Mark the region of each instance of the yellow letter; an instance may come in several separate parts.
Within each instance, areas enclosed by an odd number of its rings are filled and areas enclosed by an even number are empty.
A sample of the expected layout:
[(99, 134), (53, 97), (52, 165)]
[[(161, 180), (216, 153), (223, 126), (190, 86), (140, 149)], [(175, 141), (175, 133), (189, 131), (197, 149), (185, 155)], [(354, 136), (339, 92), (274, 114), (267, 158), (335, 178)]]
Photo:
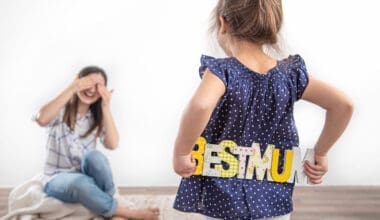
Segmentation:
[(283, 183), (287, 181), (289, 178), (291, 174), (292, 165), (293, 155), (293, 151), (291, 150), (285, 150), (285, 164), (283, 170), (283, 171), (280, 175), (278, 172), (279, 156), (279, 149), (275, 149), (273, 152), (272, 165), (271, 170), (271, 174), (274, 181), (277, 182)]
[(196, 170), (195, 171), (193, 175), (201, 175), (203, 170), (203, 156), (205, 149), (206, 144), (207, 142), (205, 138), (201, 137), (199, 137), (196, 142), (195, 144), (199, 147), (198, 148), (195, 152), (193, 149), (192, 154), (193, 158), (196, 160), (197, 164)]
[(227, 163), (228, 163), (229, 167), (227, 170), (224, 169), (222, 164), (216, 164), (215, 167), (216, 170), (220, 171), (221, 177), (228, 177), (226, 178), (232, 177), (236, 175), (238, 171), (238, 166), (239, 164), (237, 159), (231, 154), (226, 151), (228, 148), (231, 153), (232, 153), (237, 145), (235, 142), (228, 140), (223, 140), (219, 145), (221, 146), (222, 150), (221, 152), (218, 152), (218, 155), (221, 160)]

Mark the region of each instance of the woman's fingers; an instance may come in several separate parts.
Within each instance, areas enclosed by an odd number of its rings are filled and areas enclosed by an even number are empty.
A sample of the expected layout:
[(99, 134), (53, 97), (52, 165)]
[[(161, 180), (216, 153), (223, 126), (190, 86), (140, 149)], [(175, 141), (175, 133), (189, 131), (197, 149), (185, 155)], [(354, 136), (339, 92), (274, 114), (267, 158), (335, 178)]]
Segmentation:
[(102, 84), (97, 84), (99, 91), (103, 93), (105, 95), (109, 94), (111, 92), (109, 91), (108, 91), (106, 87)]
[(88, 89), (94, 86), (94, 84), (91, 80), (91, 82), (85, 82), (83, 85), (83, 89), (81, 90)]
[(102, 97), (103, 98), (105, 99), (110, 97), (110, 93), (104, 85), (100, 84), (98, 84), (98, 88), (99, 92)]
[(80, 83), (77, 88), (78, 93), (79, 92), (90, 88), (94, 85), (91, 84), (85, 83)]
[(111, 97), (111, 93), (112, 95), (113, 90), (111, 91), (107, 90), (107, 89), (104, 85), (100, 84), (98, 84), (98, 90), (103, 100), (107, 103), (108, 103)]
[(104, 85), (104, 81), (103, 76), (99, 73), (95, 74), (92, 74), (90, 75), (95, 82), (100, 84)]
[(104, 98), (106, 95), (105, 91), (103, 90), (105, 90), (103, 85), (99, 84), (97, 86), (99, 94)]
[(81, 81), (86, 83), (93, 84), (93, 86), (96, 82), (92, 76), (90, 75), (80, 78)]
[(95, 85), (95, 81), (90, 76), (86, 76), (84, 77), (75, 79), (78, 81), (76, 81), (77, 83), (76, 82), (77, 87), (77, 91), (81, 91), (92, 87)]

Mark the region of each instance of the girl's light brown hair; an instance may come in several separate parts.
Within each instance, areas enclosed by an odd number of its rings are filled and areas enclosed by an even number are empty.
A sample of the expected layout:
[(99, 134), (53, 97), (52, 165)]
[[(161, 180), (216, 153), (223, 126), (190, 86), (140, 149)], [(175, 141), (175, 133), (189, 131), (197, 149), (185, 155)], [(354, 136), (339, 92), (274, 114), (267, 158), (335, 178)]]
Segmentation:
[[(86, 137), (96, 129), (97, 129), (96, 138), (100, 135), (101, 130), (103, 126), (102, 122), (103, 120), (103, 114), (101, 106), (101, 97), (94, 103), (89, 106), (93, 119), (93, 123), (89, 130), (83, 135), (80, 137)], [(77, 95), (78, 94), (74, 94), (71, 100), (66, 104), (63, 118), (63, 122), (73, 131), (75, 127), (79, 99)], [(104, 80), (107, 86), (107, 76), (104, 70), (96, 66), (89, 66), (82, 69), (78, 74), (79, 78), (81, 78), (94, 73), (103, 75)]]
[(281, 28), (283, 17), (282, 5), (281, 0), (220, 0), (214, 10), (213, 17), (213, 23), (211, 27), (211, 31), (217, 31), (220, 27), (219, 16), (223, 17), (230, 27), (229, 34), (239, 40), (243, 40), (261, 45), (267, 44), (272, 45), (276, 44), (278, 40), (278, 33)]

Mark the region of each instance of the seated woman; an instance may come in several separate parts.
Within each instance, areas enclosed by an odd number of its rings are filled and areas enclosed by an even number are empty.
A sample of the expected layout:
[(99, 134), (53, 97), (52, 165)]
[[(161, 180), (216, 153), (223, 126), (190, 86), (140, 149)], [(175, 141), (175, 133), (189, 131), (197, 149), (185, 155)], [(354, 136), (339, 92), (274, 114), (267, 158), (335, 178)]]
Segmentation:
[(114, 197), (115, 187), (109, 163), (106, 157), (96, 149), (96, 141), (98, 137), (105, 147), (109, 149), (114, 149), (118, 146), (119, 138), (118, 132), (113, 120), (109, 104), (112, 92), (107, 89), (107, 77), (104, 71), (99, 67), (91, 66), (82, 69), (74, 81), (60, 94), (54, 99), (42, 107), (35, 118), (39, 125), (48, 127), (49, 133), (47, 144), (47, 156), (44, 171), (44, 191), (47, 195), (69, 203), (79, 203), (93, 212), (105, 217), (143, 219), (158, 219), (159, 213), (158, 208), (140, 209), (131, 209), (120, 206)]

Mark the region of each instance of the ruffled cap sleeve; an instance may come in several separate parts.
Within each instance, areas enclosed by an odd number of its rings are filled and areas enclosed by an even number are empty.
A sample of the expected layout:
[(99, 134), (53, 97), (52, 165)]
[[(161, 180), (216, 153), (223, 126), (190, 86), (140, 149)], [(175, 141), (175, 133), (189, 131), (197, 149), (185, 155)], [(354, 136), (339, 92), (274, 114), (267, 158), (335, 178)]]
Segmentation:
[(221, 66), (221, 64), (220, 60), (210, 56), (202, 55), (201, 58), (201, 65), (199, 69), (199, 74), (202, 79), (206, 69), (208, 69), (221, 80), (226, 87), (227, 87), (227, 77), (226, 73)]
[(291, 82), (293, 94), (295, 95), (295, 100), (298, 101), (302, 96), (309, 82), (309, 74), (307, 70), (306, 65), (304, 60), (301, 56), (297, 54), (289, 57), (290, 62), (289, 75)]

